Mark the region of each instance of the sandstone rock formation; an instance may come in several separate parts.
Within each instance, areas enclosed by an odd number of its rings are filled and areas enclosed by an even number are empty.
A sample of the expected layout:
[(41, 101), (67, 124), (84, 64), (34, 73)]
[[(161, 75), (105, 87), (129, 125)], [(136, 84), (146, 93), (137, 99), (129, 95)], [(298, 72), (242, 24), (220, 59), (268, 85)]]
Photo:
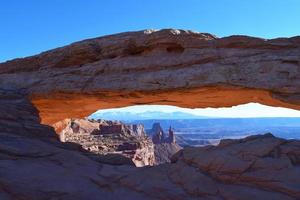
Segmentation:
[(165, 137), (164, 132), (161, 126), (160, 127), (160, 123), (154, 123), (152, 126), (151, 130), (149, 131), (149, 135), (153, 136), (152, 137), (152, 140), (154, 144), (158, 144), (163, 142), (161, 141), (163, 141)]
[[(189, 189), (188, 190), (199, 194), (204, 193), (213, 195), (219, 192), (224, 199), (265, 199), (300, 199), (300, 194), (299, 163), (300, 142), (296, 140), (289, 140), (279, 139), (270, 134), (258, 136), (251, 136), (244, 139), (234, 140), (229, 139), (221, 141), (218, 146), (208, 146), (200, 148), (195, 148), (191, 147), (183, 150), (173, 157), (173, 162), (180, 163), (184, 166), (191, 166), (203, 173), (201, 176), (196, 172), (194, 177), (195, 181), (203, 179), (199, 177), (204, 176), (206, 181), (201, 183), (206, 186), (201, 189), (201, 184)], [(174, 174), (179, 184), (187, 185), (187, 188), (191, 186), (191, 180), (187, 179), (183, 180), (185, 176)], [(185, 168), (182, 173), (187, 173)]]
[[(172, 163), (152, 167), (136, 168), (132, 166), (115, 166), (102, 164), (92, 159), (82, 152), (79, 145), (59, 143), (53, 128), (39, 123), (51, 124), (70, 117), (85, 117), (98, 109), (140, 104), (167, 104), (188, 107), (215, 107), (230, 106), (250, 102), (257, 102), (269, 105), (288, 107), (300, 109), (300, 72), (299, 68), (300, 56), (300, 37), (267, 40), (243, 36), (234, 36), (219, 38), (209, 34), (195, 33), (188, 31), (174, 30), (148, 31), (120, 34), (82, 41), (37, 55), (0, 64), (0, 199), (34, 199), (100, 199), (104, 197), (108, 200), (157, 199), (216, 199), (252, 199), (263, 200), (268, 199), (281, 200), (300, 199), (300, 146), (299, 141), (278, 139), (270, 135), (255, 136), (240, 140), (224, 140), (220, 145), (185, 149), (174, 155)], [(56, 131), (64, 127), (57, 126)]]
[[(262, 136), (253, 136), (239, 140), (223, 140), (219, 146), (214, 146), (187, 148), (176, 154), (172, 159), (173, 163), (161, 165), (149, 168), (137, 168), (129, 166), (115, 166), (102, 164), (90, 158), (73, 146), (68, 146), (53, 139), (55, 134), (54, 130), (44, 125), (40, 125), (36, 111), (29, 101), (17, 95), (13, 95), (6, 90), (5, 97), (1, 96), (0, 110), (9, 109), (9, 112), (0, 112), (1, 125), (0, 136), (0, 199), (8, 200), (13, 199), (92, 199), (96, 197), (115, 200), (122, 199), (201, 199), (256, 199), (260, 200), (269, 199), (287, 200), (300, 198), (300, 143), (296, 140), (285, 140), (276, 138), (269, 134)], [(18, 116), (13, 114), (23, 114)]]
[(300, 57), (300, 37), (280, 38), (268, 40), (244, 36), (233, 36), (221, 38), (209, 34), (180, 30), (167, 29), (158, 31), (150, 30), (124, 33), (86, 40), (63, 47), (44, 52), (38, 55), (6, 62), (0, 64), (0, 88), (21, 89), (28, 94), (32, 102), (40, 112), (43, 123), (52, 124), (61, 120), (74, 117), (83, 118), (102, 108), (109, 108), (140, 104), (166, 104), (187, 107), (220, 107), (236, 105), (251, 102), (258, 102), (262, 104), (300, 109), (300, 73), (299, 69)]
[(168, 135), (165, 134), (164, 131), (160, 125), (160, 123), (154, 123), (151, 130), (149, 132), (150, 135), (152, 135), (152, 140), (154, 144), (154, 152), (156, 164), (161, 164), (170, 162), (171, 157), (181, 149), (183, 149), (176, 142), (175, 136), (174, 132), (170, 126)]
[(159, 123), (154, 123), (151, 130), (149, 134), (152, 135), (152, 140), (154, 144), (167, 143), (176, 143), (176, 140), (173, 129), (170, 127), (168, 131), (168, 135), (167, 137)]
[(162, 143), (158, 144), (154, 144), (154, 148), (155, 164), (157, 165), (166, 163), (170, 163), (171, 161), (171, 157), (175, 154), (180, 150), (182, 149), (182, 147), (175, 143)]
[(205, 200), (210, 199), (219, 200), (223, 199), (262, 200), (268, 199), (281, 200), (300, 199), (300, 145), (299, 141), (290, 141), (276, 138), (270, 135), (254, 136), (240, 140), (230, 140), (222, 141), (220, 146), (210, 146), (198, 148), (188, 148), (181, 151), (174, 156), (172, 164), (166, 164), (153, 167), (136, 168), (129, 166), (112, 166), (99, 163), (72, 149), (68, 149), (64, 146), (39, 139), (1, 132), (0, 137), (0, 199), (6, 200), (15, 199), (60, 199), (64, 200), (73, 199), (106, 199), (110, 200), (139, 199), (153, 200), (160, 199), (172, 200), (199, 199)]
[(54, 127), (61, 129), (58, 133), (59, 137), (62, 142), (69, 142), (81, 145), (83, 149), (88, 151), (87, 155), (101, 162), (111, 164), (133, 164), (138, 167), (150, 165), (150, 166), (155, 164), (154, 150), (154, 146), (150, 138), (145, 134), (143, 125), (126, 125), (116, 121), (97, 120), (81, 119), (67, 119), (54, 125)]

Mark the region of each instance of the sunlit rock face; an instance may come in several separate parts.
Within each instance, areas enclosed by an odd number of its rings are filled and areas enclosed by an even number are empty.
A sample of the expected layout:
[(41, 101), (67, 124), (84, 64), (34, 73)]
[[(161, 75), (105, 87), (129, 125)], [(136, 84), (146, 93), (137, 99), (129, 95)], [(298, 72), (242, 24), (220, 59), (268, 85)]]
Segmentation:
[(0, 199), (92, 199), (103, 197), (108, 200), (141, 199), (149, 200), (160, 199), (179, 200), (192, 199), (262, 199), (285, 200), (300, 199), (300, 148), (299, 141), (278, 139), (271, 135), (255, 136), (240, 140), (224, 140), (217, 146), (186, 148), (176, 154), (172, 159), (173, 163), (149, 167), (137, 168), (133, 166), (114, 166), (100, 163), (86, 155), (78, 145), (62, 143), (56, 138), (54, 129), (41, 123), (51, 124), (69, 117), (84, 117), (101, 108), (117, 107), (138, 104), (167, 104), (188, 107), (218, 107), (235, 105), (250, 102), (259, 102), (265, 104), (299, 109), (300, 88), (299, 69), (299, 37), (268, 40), (243, 36), (234, 36), (223, 38), (217, 38), (211, 35), (175, 30), (162, 30), (125, 33), (87, 40), (30, 57), (0, 64)]
[(151, 166), (155, 164), (154, 147), (151, 140), (144, 131), (143, 125), (133, 124), (135, 125), (127, 125), (117, 121), (96, 120), (82, 119), (66, 119), (61, 122), (54, 124), (61, 142), (69, 142), (81, 145), (87, 152), (88, 156), (101, 162), (115, 165), (132, 164), (138, 167), (147, 166)]
[(300, 109), (300, 83), (299, 79), (300, 37), (274, 39), (268, 40), (245, 36), (233, 36), (222, 38), (218, 38), (214, 35), (181, 30), (165, 29), (167, 30), (129, 32), (86, 40), (39, 54), (35, 56), (14, 60), (0, 64), (0, 88), (5, 86), (25, 90), (29, 95), (31, 100), (38, 109), (43, 123), (52, 124), (66, 118), (76, 117), (80, 118), (85, 117), (101, 108), (109, 108), (140, 104), (165, 104), (196, 108), (207, 107), (220, 107), (236, 105), (251, 102), (258, 102), (262, 104)]

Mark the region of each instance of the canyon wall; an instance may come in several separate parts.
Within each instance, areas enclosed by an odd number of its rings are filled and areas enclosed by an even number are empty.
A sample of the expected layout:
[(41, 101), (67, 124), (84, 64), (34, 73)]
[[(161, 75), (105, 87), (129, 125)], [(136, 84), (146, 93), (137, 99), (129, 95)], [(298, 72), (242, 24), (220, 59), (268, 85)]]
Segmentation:
[(115, 165), (130, 164), (138, 167), (151, 166), (155, 164), (154, 145), (150, 138), (145, 133), (143, 125), (138, 124), (130, 125), (124, 124), (118, 121), (99, 120), (79, 119), (66, 119), (55, 124), (54, 126), (58, 135), (59, 135), (60, 141), (78, 144), (86, 151), (88, 156), (93, 159), (100, 162)]

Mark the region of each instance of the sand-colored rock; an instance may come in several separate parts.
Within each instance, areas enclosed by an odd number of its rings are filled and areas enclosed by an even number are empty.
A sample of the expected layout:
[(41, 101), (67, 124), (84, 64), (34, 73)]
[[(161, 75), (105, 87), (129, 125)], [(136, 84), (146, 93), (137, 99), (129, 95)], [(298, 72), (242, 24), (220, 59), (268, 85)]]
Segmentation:
[(54, 125), (61, 142), (75, 143), (81, 146), (91, 158), (101, 162), (116, 165), (127, 164), (134, 165), (138, 167), (151, 166), (155, 164), (154, 146), (151, 139), (145, 134), (143, 125), (133, 124), (128, 125), (117, 121), (82, 119), (66, 119), (55, 124)]
[[(300, 171), (298, 158), (300, 154), (296, 148), (300, 148), (300, 141), (289, 141), (277, 138), (270, 134), (266, 134), (261, 136), (251, 136), (244, 139), (236, 140), (227, 140), (223, 141), (217, 146), (210, 146), (199, 148), (186, 148), (177, 155), (174, 156), (174, 162), (182, 162), (198, 169), (211, 177), (215, 180), (227, 184), (233, 184), (254, 187), (267, 191), (271, 191), (286, 194), (294, 198), (300, 198), (300, 180), (297, 178)], [(291, 150), (292, 149), (297, 150), (291, 155), (287, 147)]]
[(52, 124), (66, 118), (83, 118), (101, 108), (109, 108), (140, 104), (166, 104), (187, 107), (218, 107), (231, 106), (251, 102), (258, 102), (262, 104), (300, 109), (300, 73), (299, 69), (300, 57), (300, 37), (274, 39), (268, 40), (244, 36), (233, 36), (221, 38), (212, 35), (181, 30), (165, 29), (167, 30), (153, 31), (149, 30), (123, 33), (81, 41), (34, 56), (21, 59), (17, 59), (0, 64), (0, 88), (7, 87), (25, 90), (29, 95), (31, 100), (40, 112), (43, 123)]
[[(183, 149), (172, 157), (173, 163), (149, 167), (138, 168), (127, 166), (114, 166), (103, 164), (91, 159), (82, 152), (79, 145), (59, 143), (53, 128), (40, 123), (40, 117), (45, 124), (51, 124), (69, 117), (85, 117), (98, 109), (139, 104), (167, 104), (188, 107), (213, 107), (230, 106), (250, 102), (257, 102), (269, 105), (288, 107), (300, 109), (300, 81), (299, 77), (300, 37), (267, 40), (242, 36), (235, 36), (220, 38), (210, 35), (177, 30), (148, 31), (125, 33), (88, 40), (46, 52), (39, 55), (0, 64), (0, 199), (37, 199), (85, 199), (128, 200), (138, 199), (193, 200), (254, 199), (258, 200), (273, 199), (287, 200), (300, 199), (300, 141), (278, 139), (269, 134), (262, 136), (253, 136), (245, 139), (221, 141), (221, 145)], [(63, 128), (63, 122), (57, 129)]]
[(16, 113), (24, 114), (17, 120), (10, 118), (10, 123), (5, 124), (3, 119), (8, 115), (0, 111), (1, 126), (0, 135), (0, 199), (31, 199), (35, 200), (48, 199), (92, 199), (96, 197), (115, 200), (133, 199), (144, 199), (148, 200), (165, 199), (170, 200), (201, 199), (205, 200), (210, 199), (218, 200), (227, 199), (256, 199), (261, 200), (270, 199), (291, 200), (300, 198), (300, 143), (296, 140), (287, 140), (276, 138), (269, 134), (261, 136), (253, 136), (238, 140), (222, 140), (219, 146), (213, 146), (186, 148), (173, 156), (172, 163), (149, 167), (138, 168), (126, 165), (120, 166), (107, 165), (90, 158), (79, 146), (59, 142), (52, 136), (56, 134), (53, 129), (48, 128), (38, 123), (38, 117), (32, 105), (25, 99), (10, 96), (9, 101), (2, 99), (1, 109), (10, 108), (11, 117)]

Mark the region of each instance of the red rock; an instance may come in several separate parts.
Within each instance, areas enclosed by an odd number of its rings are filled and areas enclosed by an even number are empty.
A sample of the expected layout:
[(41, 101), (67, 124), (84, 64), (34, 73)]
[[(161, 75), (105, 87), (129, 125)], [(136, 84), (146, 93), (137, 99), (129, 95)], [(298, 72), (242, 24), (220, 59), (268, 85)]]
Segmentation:
[[(243, 36), (236, 36), (217, 38), (212, 35), (179, 30), (148, 31), (125, 33), (82, 41), (37, 55), (0, 64), (0, 199), (91, 199), (104, 197), (109, 200), (128, 199), (170, 199), (174, 200), (189, 199), (278, 199), (282, 200), (300, 199), (300, 148), (299, 141), (294, 141), (279, 139), (270, 135), (256, 136), (240, 140), (227, 140), (215, 147), (187, 148), (178, 152), (172, 159), (172, 163), (152, 167), (136, 168), (128, 166), (115, 166), (105, 165), (89, 158), (77, 145), (63, 144), (56, 141), (54, 128), (39, 123), (51, 124), (69, 117), (85, 117), (98, 109), (140, 104), (167, 104), (185, 107), (220, 107), (236, 105), (249, 102), (300, 109), (299, 55), (300, 37), (267, 40)], [(64, 122), (56, 127), (57, 131), (64, 128)], [(74, 127), (79, 132), (85, 131)]]
[(81, 147), (89, 152), (87, 155), (95, 159), (105, 163), (118, 165), (123, 164), (132, 164), (139, 167), (151, 165), (155, 164), (154, 146), (150, 138), (146, 136), (146, 134), (142, 125), (128, 125), (115, 121), (80, 119), (67, 119), (54, 125), (59, 132), (57, 132), (61, 141), (64, 142), (69, 142), (81, 145)]
[(21, 59), (17, 59), (0, 64), (0, 88), (8, 86), (25, 90), (29, 93), (31, 100), (40, 112), (43, 123), (52, 124), (67, 118), (83, 118), (102, 108), (109, 108), (140, 104), (166, 104), (192, 108), (211, 107), (222, 107), (254, 102), (270, 105), (299, 109), (300, 99), (299, 71), (300, 41), (299, 37), (274, 39), (269, 40), (244, 36), (234, 36), (218, 38), (210, 34), (196, 33), (190, 31), (166, 29), (158, 31), (144, 31), (130, 32), (101, 37), (78, 42), (33, 56)]

